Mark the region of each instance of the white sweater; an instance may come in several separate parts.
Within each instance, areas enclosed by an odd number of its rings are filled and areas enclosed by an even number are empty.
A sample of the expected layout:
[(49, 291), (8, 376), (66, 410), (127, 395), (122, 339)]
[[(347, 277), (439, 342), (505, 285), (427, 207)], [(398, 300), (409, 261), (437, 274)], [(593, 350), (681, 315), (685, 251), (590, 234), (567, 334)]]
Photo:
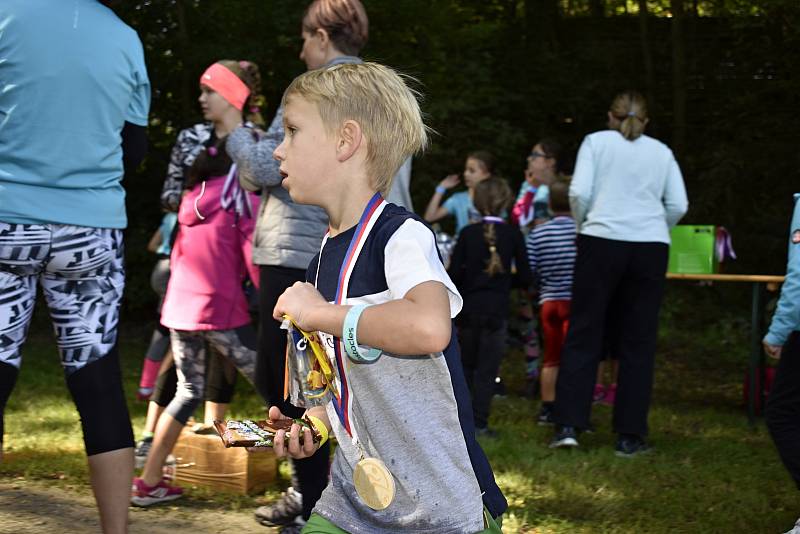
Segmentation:
[(629, 142), (617, 130), (605, 130), (586, 136), (579, 150), (569, 194), (572, 211), (580, 234), (608, 239), (633, 242), (657, 242), (670, 243), (669, 229), (678, 222), (688, 209), (687, 195), (680, 170), (671, 150), (661, 142), (645, 135)]

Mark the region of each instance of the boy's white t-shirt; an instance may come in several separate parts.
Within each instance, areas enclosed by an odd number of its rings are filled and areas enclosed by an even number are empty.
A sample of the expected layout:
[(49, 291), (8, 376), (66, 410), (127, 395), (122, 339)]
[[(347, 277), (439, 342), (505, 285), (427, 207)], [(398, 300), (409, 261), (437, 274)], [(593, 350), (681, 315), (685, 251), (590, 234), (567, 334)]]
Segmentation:
[[(485, 457), (475, 441), (468, 394), (461, 370), (457, 344), (453, 339), (445, 352), (430, 355), (405, 357), (384, 354), (374, 363), (358, 364), (347, 361), (347, 376), (353, 401), (351, 421), (368, 456), (382, 460), (395, 478), (396, 494), (393, 503), (385, 510), (377, 511), (366, 506), (357, 495), (352, 480), (353, 469), (361, 457), (341, 424), (332, 403), (328, 405), (328, 413), (339, 445), (331, 469), (331, 481), (313, 510), (349, 533), (463, 533), (483, 531), (482, 492), (486, 490), (489, 500), (486, 504), (500, 514), (505, 508), (505, 501), (496, 485)], [(377, 221), (360, 254), (350, 279), (347, 304), (378, 304), (402, 298), (409, 290), (426, 281), (439, 281), (447, 287), (452, 318), (461, 310), (462, 300), (439, 259), (433, 234), (428, 227), (397, 206), (388, 205)], [(348, 231), (328, 240), (322, 252), (319, 277), (316, 276), (317, 259), (311, 262), (307, 279), (314, 282), (327, 300), (334, 301), (339, 270), (353, 232)]]

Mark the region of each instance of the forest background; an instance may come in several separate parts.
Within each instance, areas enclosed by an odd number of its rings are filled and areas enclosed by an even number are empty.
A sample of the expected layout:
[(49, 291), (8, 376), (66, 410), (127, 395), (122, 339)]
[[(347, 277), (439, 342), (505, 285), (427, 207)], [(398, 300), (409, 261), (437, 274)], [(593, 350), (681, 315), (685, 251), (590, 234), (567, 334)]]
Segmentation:
[[(485, 148), (498, 155), (500, 173), (516, 188), (521, 182), (527, 153), (539, 137), (556, 137), (573, 157), (584, 135), (604, 128), (609, 104), (616, 92), (634, 87), (647, 96), (650, 106), (648, 133), (671, 146), (683, 170), (691, 207), (682, 223), (723, 225), (731, 231), (739, 260), (726, 268), (731, 272), (783, 274), (793, 193), (799, 191), (800, 0), (363, 0), (370, 19), (370, 38), (362, 57), (387, 64), (419, 79), (429, 123), (438, 133), (430, 150), (414, 161), (411, 189), (416, 211), (422, 211), (436, 184), (447, 174), (461, 171), (466, 153)], [(154, 258), (144, 249), (160, 218), (159, 196), (171, 148), (179, 130), (202, 120), (197, 103), (199, 74), (217, 59), (248, 59), (260, 65), (267, 104), (264, 116), (270, 122), (285, 87), (306, 68), (300, 60), (300, 21), (307, 3), (299, 0), (151, 0), (116, 2), (113, 9), (138, 32), (144, 44), (153, 93), (149, 130), (150, 151), (143, 165), (125, 178), (129, 218), (127, 312), (151, 314), (156, 300), (148, 281)]]

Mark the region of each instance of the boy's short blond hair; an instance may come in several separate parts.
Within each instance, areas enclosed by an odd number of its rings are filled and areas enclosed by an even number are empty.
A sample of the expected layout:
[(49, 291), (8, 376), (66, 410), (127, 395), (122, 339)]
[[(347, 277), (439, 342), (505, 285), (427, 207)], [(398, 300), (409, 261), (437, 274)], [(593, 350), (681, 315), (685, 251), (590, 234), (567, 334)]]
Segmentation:
[(424, 123), (418, 100), (419, 93), (408, 87), (402, 75), (390, 68), (376, 63), (367, 62), (358, 64), (341, 64), (307, 72), (294, 80), (284, 93), (283, 104), (293, 97), (298, 96), (316, 104), (326, 130), (331, 134), (336, 133), (346, 120), (354, 120), (360, 125), (367, 142), (367, 173), (375, 190), (385, 195), (389, 190), (396, 172), (408, 157), (425, 148), (428, 143), (428, 128)]

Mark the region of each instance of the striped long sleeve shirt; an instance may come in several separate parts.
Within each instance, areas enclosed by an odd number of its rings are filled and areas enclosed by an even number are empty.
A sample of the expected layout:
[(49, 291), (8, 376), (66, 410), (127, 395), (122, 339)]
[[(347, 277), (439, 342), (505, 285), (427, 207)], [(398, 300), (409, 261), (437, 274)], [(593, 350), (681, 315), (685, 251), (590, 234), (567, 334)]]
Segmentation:
[(526, 244), (530, 267), (539, 288), (539, 303), (552, 300), (570, 300), (576, 254), (576, 243), (577, 233), (575, 221), (570, 216), (558, 216), (550, 221), (534, 228), (528, 236)]

